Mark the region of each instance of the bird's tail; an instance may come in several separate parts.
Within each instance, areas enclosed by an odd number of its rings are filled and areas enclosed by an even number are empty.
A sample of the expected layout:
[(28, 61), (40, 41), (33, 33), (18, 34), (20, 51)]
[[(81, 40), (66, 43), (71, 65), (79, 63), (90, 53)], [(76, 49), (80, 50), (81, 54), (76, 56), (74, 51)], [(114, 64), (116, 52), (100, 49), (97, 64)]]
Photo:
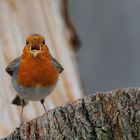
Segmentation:
[(12, 101), (12, 104), (19, 106), (24, 105), (22, 106), (26, 106), (28, 102), (22, 99), (17, 95)]

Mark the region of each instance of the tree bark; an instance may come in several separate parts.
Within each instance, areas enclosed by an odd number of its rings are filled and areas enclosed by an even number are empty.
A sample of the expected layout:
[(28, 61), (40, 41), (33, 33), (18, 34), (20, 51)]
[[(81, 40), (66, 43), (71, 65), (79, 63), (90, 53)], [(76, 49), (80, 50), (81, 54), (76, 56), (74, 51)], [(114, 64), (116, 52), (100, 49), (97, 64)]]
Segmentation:
[(26, 140), (45, 140), (43, 139), (52, 140), (139, 140), (140, 138), (140, 88), (130, 88), (128, 89), (120, 89), (105, 93), (98, 93), (95, 95), (85, 97), (63, 107), (58, 107), (52, 110), (48, 111), (48, 115), (45, 114), (29, 122), (23, 124), (18, 128), (13, 131), (5, 140), (21, 139)]

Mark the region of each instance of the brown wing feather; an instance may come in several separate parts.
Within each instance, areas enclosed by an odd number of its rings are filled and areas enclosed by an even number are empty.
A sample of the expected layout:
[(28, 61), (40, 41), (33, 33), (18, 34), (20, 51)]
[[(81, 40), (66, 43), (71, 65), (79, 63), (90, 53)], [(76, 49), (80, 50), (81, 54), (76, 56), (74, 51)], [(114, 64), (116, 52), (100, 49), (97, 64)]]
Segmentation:
[(63, 69), (64, 70), (62, 66), (55, 58), (51, 56), (52, 63), (55, 65), (56, 65), (57, 69), (58, 69), (59, 73), (62, 73)]
[(6, 71), (11, 77), (13, 75), (13, 71), (16, 67), (18, 63), (19, 64), (21, 57), (19, 57), (15, 59), (11, 62), (10, 61), (10, 65), (9, 63), (8, 66), (6, 67)]
[(15, 95), (17, 96), (12, 100), (12, 104), (19, 106), (23, 106), (23, 107), (27, 105), (28, 102), (22, 99), (21, 99), (19, 95)]

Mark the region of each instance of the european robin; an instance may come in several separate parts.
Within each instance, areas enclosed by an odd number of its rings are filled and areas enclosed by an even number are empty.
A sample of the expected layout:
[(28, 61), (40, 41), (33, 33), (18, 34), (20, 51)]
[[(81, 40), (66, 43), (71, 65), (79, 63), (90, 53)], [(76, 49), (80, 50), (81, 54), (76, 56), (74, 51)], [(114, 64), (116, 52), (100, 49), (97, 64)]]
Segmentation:
[(54, 89), (56, 85), (59, 78), (59, 74), (63, 71), (63, 67), (61, 65), (50, 53), (48, 47), (45, 43), (45, 39), (42, 35), (38, 34), (32, 34), (28, 36), (26, 40), (26, 44), (23, 50), (23, 54), (19, 57), (15, 59), (6, 67), (6, 71), (12, 78), (12, 83), (17, 93), (17, 95), (12, 102), (13, 104), (18, 105), (22, 107), (21, 114), (21, 121), (22, 123), (23, 109), (25, 105), (26, 105), (27, 101), (40, 101), (47, 115), (47, 112), (44, 104), (44, 100)]

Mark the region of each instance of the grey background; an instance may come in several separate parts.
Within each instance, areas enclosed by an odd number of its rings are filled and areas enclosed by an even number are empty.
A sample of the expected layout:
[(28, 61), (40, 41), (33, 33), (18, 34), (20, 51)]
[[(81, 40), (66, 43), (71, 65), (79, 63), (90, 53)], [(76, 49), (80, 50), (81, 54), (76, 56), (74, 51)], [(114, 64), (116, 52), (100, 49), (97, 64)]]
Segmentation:
[(140, 0), (79, 0), (70, 0), (70, 11), (72, 19), (82, 42), (82, 48), (78, 51), (79, 65), (81, 74), (86, 91), (87, 94), (91, 94), (98, 91), (106, 91), (118, 88), (125, 87), (140, 87)]

